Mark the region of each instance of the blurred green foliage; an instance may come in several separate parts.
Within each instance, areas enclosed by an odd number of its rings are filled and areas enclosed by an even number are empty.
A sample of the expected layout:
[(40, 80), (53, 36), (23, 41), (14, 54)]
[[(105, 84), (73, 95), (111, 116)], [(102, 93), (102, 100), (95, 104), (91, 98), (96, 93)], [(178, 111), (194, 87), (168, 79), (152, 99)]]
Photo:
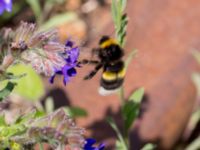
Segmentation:
[[(20, 95), (29, 100), (35, 101), (40, 99), (39, 98), (44, 94), (44, 86), (41, 78), (32, 68), (32, 67), (22, 64), (17, 64), (13, 66), (9, 68), (8, 68), (7, 72), (13, 73), (13, 74), (17, 76), (23, 74), (21, 73), (25, 73), (27, 75), (19, 79), (15, 80), (16, 79), (11, 79), (10, 81), (14, 82), (18, 85), (16, 85), (13, 92)], [(9, 82), (7, 81), (3, 81), (1, 85), (2, 86), (7, 84)]]

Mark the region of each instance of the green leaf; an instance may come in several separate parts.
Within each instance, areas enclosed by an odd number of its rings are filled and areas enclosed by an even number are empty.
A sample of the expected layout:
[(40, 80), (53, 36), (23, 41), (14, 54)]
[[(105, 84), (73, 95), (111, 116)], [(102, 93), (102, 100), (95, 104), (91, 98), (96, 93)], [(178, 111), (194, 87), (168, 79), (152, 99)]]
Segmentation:
[(26, 0), (26, 1), (31, 7), (36, 18), (39, 18), (41, 14), (41, 12), (40, 1), (38, 0)]
[(124, 46), (125, 41), (126, 31), (128, 21), (127, 16), (124, 12), (127, 2), (126, 0), (112, 0), (111, 11), (112, 17), (114, 22), (115, 28), (116, 37), (118, 41), (118, 43), (122, 46)]
[(13, 66), (8, 69), (8, 72), (10, 72), (17, 76), (23, 73), (27, 74), (26, 76), (14, 81), (18, 84), (17, 85), (14, 90), (14, 92), (22, 96), (27, 99), (34, 101), (39, 100), (39, 99), (44, 93), (44, 86), (42, 81), (40, 77), (32, 68), (32, 67), (22, 64), (18, 64)]
[(127, 2), (127, 0), (120, 0), (119, 3), (120, 1), (121, 11), (122, 12), (125, 10)]
[(113, 20), (116, 26), (117, 23), (118, 17), (117, 5), (116, 0), (112, 0), (111, 8), (111, 12)]
[(25, 76), (27, 74), (21, 74), (16, 76), (12, 74), (14, 73), (7, 72), (3, 72), (0, 76), (0, 82), (7, 80), (18, 79), (19, 79)]
[(19, 124), (26, 123), (32, 119), (43, 117), (45, 114), (45, 112), (37, 110), (35, 110), (25, 115), (20, 116), (16, 119), (15, 124)]
[(76, 19), (77, 19), (77, 15), (75, 13), (71, 12), (66, 12), (68, 13), (59, 14), (50, 18), (49, 20), (40, 27), (40, 30), (46, 30), (57, 27), (58, 26), (72, 21)]
[(200, 74), (198, 73), (193, 73), (192, 76), (192, 80), (196, 87), (197, 91), (197, 95), (200, 96)]
[(107, 121), (116, 133), (118, 137), (119, 140), (116, 144), (116, 146), (120, 146), (122, 149), (120, 150), (128, 150), (125, 140), (124, 140), (122, 135), (117, 126), (113, 119), (114, 118), (109, 117), (108, 116)]
[(188, 125), (188, 129), (193, 130), (194, 130), (197, 125), (200, 121), (200, 105), (197, 110), (193, 112), (191, 117), (190, 118)]
[(140, 88), (133, 92), (133, 93), (129, 98), (129, 100), (125, 102), (125, 103), (122, 109), (124, 121), (125, 123), (125, 127), (126, 131), (128, 131), (136, 118), (137, 117), (139, 113), (140, 105), (144, 92), (144, 88)]
[(144, 88), (140, 88), (136, 90), (131, 94), (131, 97), (130, 95), (129, 100), (133, 101), (135, 103), (140, 104), (144, 94)]
[(196, 50), (194, 50), (193, 49), (192, 54), (198, 63), (199, 65), (200, 63), (200, 52)]
[(141, 150), (153, 150), (157, 147), (153, 144), (149, 143), (145, 145)]
[(64, 109), (68, 115), (74, 118), (81, 117), (86, 117), (88, 115), (87, 111), (79, 107), (64, 107)]
[(123, 112), (122, 110), (123, 114), (124, 122), (126, 131), (128, 131), (133, 123), (134, 119), (135, 120), (139, 113), (140, 105), (135, 103), (132, 101), (128, 101), (124, 104), (123, 108)]
[(200, 136), (199, 136), (191, 142), (185, 149), (186, 150), (199, 150), (200, 146)]
[(0, 115), (0, 126), (6, 126), (7, 124), (5, 120), (5, 116), (4, 115)]
[(123, 142), (122, 142), (118, 140), (116, 140), (115, 147), (116, 150), (127, 150), (127, 148), (125, 148)]
[(5, 89), (4, 87), (0, 92), (0, 101), (1, 101), (9, 95), (13, 90), (16, 85), (16, 83), (8, 82), (6, 86), (5, 85)]
[(33, 111), (25, 115), (21, 115), (15, 120), (15, 124), (21, 124), (26, 122), (30, 120), (30, 119), (34, 119), (35, 113), (35, 111)]
[(22, 134), (26, 131), (26, 127), (24, 125), (18, 124), (14, 124), (11, 126), (7, 126), (3, 128), (0, 129), (0, 136), (6, 137), (10, 138), (9, 137), (16, 135)]

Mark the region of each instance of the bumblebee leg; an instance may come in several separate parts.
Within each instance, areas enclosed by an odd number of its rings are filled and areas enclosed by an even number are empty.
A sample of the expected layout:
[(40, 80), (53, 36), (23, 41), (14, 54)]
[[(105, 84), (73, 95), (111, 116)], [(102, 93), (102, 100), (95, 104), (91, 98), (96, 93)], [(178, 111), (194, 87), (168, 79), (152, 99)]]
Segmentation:
[(80, 61), (79, 60), (78, 65), (84, 64), (82, 65), (89, 64), (98, 64), (100, 62), (96, 60), (90, 60), (84, 59)]
[(97, 64), (99, 65), (95, 65), (97, 66), (93, 69), (95, 70), (92, 70), (89, 74), (84, 77), (84, 80), (86, 80), (90, 79), (97, 73), (100, 68), (102, 68), (103, 64), (101, 63)]

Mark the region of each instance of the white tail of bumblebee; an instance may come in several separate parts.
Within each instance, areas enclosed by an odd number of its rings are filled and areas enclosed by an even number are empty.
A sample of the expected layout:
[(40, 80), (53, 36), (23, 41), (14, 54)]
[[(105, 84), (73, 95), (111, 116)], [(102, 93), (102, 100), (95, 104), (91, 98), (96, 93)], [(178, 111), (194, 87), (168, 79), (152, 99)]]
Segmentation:
[(105, 96), (107, 96), (118, 92), (119, 88), (110, 90), (105, 89), (104, 87), (100, 87), (98, 91), (100, 95)]

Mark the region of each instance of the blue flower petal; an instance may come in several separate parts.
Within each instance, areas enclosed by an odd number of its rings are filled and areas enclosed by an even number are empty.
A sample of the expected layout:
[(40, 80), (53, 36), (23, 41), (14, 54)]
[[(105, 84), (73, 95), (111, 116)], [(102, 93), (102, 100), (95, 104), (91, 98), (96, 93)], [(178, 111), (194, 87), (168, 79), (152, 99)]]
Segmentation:
[(90, 138), (88, 139), (86, 139), (86, 143), (84, 147), (90, 147), (97, 142), (95, 141), (97, 140)]
[(66, 63), (61, 69), (57, 69), (55, 70), (55, 74), (50, 78), (49, 82), (52, 83), (53, 83), (54, 79), (56, 74), (61, 75), (63, 75), (63, 81), (64, 85), (66, 85), (70, 78), (71, 77), (75, 76), (77, 73), (75, 67), (78, 67), (77, 63), (78, 61), (77, 62), (79, 55), (79, 51), (80, 51), (78, 47), (76, 47), (72, 48), (73, 45), (74, 43), (71, 41), (67, 41), (65, 46), (68, 47), (70, 47), (71, 49), (65, 51), (64, 55), (63, 53), (64, 57), (67, 53), (68, 58), (66, 60), (65, 57), (62, 58), (65, 59)]
[(68, 70), (67, 73), (70, 77), (72, 77), (76, 75), (77, 73), (75, 68), (72, 68)]
[(49, 78), (49, 81), (52, 85), (54, 81), (54, 79), (56, 74), (55, 74)]
[(69, 63), (76, 63), (79, 56), (79, 48), (78, 47), (74, 47), (76, 48), (72, 48), (70, 51), (66, 51), (67, 55), (68, 53), (68, 58), (65, 60)]
[(104, 142), (103, 144), (102, 142), (97, 149), (94, 150), (104, 150), (105, 146)]
[(6, 9), (6, 11), (11, 12), (12, 8), (12, 0), (0, 0), (0, 16)]
[(6, 5), (5, 9), (9, 12), (13, 11), (12, 10), (12, 0), (4, 0), (4, 1)]
[(65, 46), (67, 47), (71, 47), (72, 49), (73, 43), (73, 42), (69, 40), (67, 40)]
[(86, 140), (86, 144), (85, 144), (83, 149), (86, 150), (104, 150), (105, 146), (105, 144), (103, 144), (103, 143), (98, 146), (97, 147), (93, 146), (96, 142), (96, 140), (91, 138), (87, 139)]
[(69, 67), (67, 64), (63, 67), (62, 72), (62, 73), (64, 77), (63, 82), (65, 86), (66, 84), (69, 80), (68, 70), (70, 69), (70, 65)]

